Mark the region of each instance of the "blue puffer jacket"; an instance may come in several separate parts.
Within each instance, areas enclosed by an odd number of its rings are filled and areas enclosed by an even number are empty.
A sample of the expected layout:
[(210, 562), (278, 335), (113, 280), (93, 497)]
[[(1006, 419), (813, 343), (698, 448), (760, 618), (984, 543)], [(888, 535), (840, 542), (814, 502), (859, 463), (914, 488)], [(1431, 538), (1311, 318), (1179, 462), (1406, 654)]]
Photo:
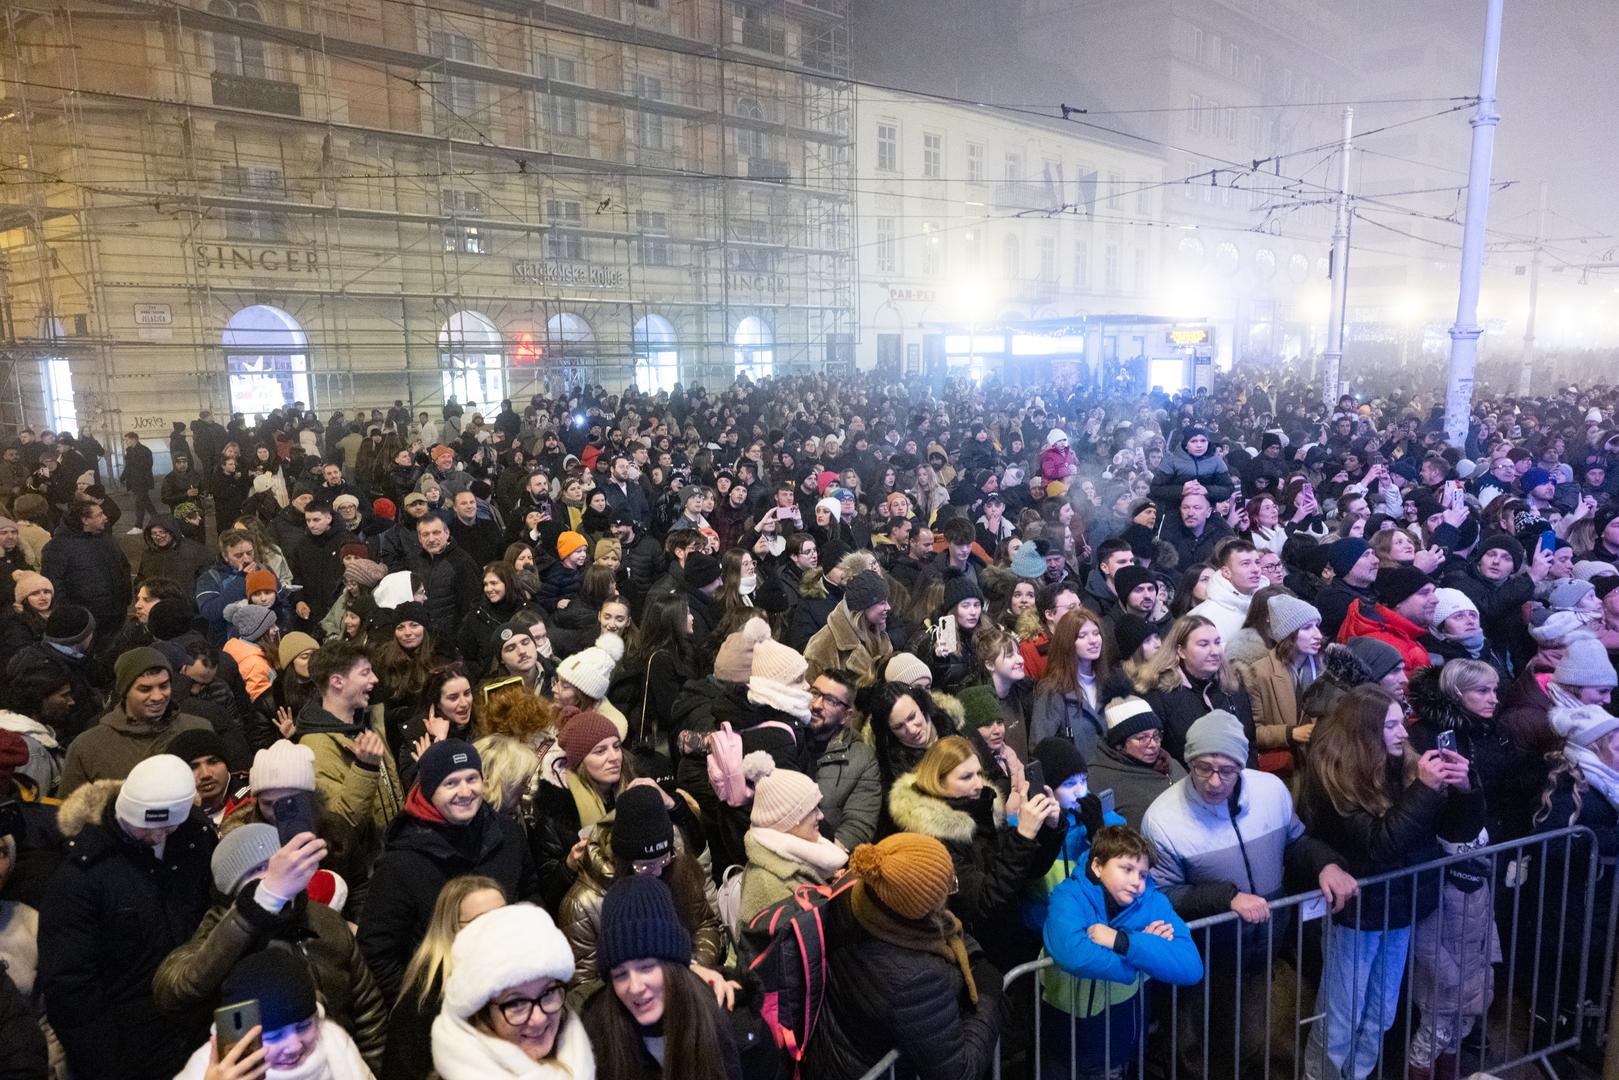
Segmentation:
[[(1061, 971), (1091, 982), (1075, 988), (1082, 998), (1099, 994), (1115, 1003), (1118, 997), (1095, 983), (1123, 984), (1135, 988), (1144, 976), (1175, 985), (1194, 985), (1202, 979), (1203, 965), (1189, 928), (1148, 877), (1141, 893), (1131, 904), (1109, 917), (1106, 893), (1087, 865), (1083, 873), (1076, 873), (1053, 891), (1044, 937), (1046, 950)], [(1099, 922), (1128, 935), (1123, 954), (1090, 941), (1088, 929)], [(1161, 920), (1173, 928), (1172, 941), (1145, 932), (1145, 927)], [(1092, 1015), (1100, 1009), (1081, 1006), (1076, 1015)]]
[(1196, 479), (1207, 489), (1211, 504), (1230, 498), (1234, 489), (1226, 463), (1211, 448), (1202, 457), (1192, 458), (1184, 449), (1178, 448), (1166, 454), (1152, 480), (1150, 496), (1162, 506), (1173, 508), (1179, 505), (1184, 484)]

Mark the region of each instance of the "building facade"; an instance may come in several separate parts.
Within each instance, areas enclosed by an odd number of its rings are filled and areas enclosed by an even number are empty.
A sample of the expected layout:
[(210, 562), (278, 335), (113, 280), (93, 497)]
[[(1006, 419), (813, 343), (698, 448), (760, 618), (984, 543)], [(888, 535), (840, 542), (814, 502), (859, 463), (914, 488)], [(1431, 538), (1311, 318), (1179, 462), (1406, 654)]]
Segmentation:
[[(1341, 135), (1340, 102), (1359, 96), (1350, 9), (1315, 0), (1023, 0), (1018, 42), (1031, 55), (1068, 64), (1100, 100), (1073, 100), (1070, 105), (1098, 107), (1087, 119), (1099, 125), (1125, 126), (1165, 148), (1167, 177), (1182, 181), (1162, 193), (1163, 215), (1186, 226), (1165, 262), (1165, 287), (1176, 299), (1176, 316), (1207, 318), (1216, 328), (1219, 358), (1292, 359), (1320, 350), (1324, 337), (1336, 167), (1332, 148)], [(1128, 103), (1125, 113), (1109, 114), (1113, 102)]]
[(0, 287), (4, 348), (31, 422), (114, 437), (126, 429), (153, 435), (202, 408), (260, 414), (299, 399), (319, 411), (403, 401), (433, 411), (449, 397), (484, 404), (584, 380), (657, 387), (850, 364), (854, 337), (852, 92), (848, 83), (848, 0), (556, 0), (530, 5), (402, 0), (105, 0), (5, 0), (7, 122), (0, 129), (8, 180), (0, 207)]
[[(856, 355), (861, 368), (882, 366), (909, 375), (940, 370), (947, 354), (945, 324), (993, 323), (1147, 312), (1161, 305), (1159, 272), (1166, 231), (1157, 225), (1163, 202), (1164, 159), (1146, 148), (1088, 137), (1077, 127), (1021, 120), (1007, 113), (864, 87), (858, 93), (860, 339)], [(1113, 358), (1136, 356), (1137, 343), (1113, 340), (1101, 346)], [(951, 361), (964, 365), (967, 358), (951, 348)]]

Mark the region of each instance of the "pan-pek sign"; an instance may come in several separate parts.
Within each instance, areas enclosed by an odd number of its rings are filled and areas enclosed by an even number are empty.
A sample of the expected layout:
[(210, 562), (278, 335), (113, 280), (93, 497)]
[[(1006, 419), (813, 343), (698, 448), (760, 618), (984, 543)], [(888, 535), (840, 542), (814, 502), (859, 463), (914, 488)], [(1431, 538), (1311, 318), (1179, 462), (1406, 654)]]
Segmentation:
[(584, 263), (573, 263), (550, 260), (514, 261), (512, 272), (513, 281), (518, 284), (603, 289), (617, 289), (625, 287), (628, 278), (623, 270)]
[(225, 271), (261, 272), (301, 274), (314, 274), (320, 271), (320, 258), (314, 249), (262, 247), (242, 247), (214, 244), (196, 245), (193, 253), (201, 268)]

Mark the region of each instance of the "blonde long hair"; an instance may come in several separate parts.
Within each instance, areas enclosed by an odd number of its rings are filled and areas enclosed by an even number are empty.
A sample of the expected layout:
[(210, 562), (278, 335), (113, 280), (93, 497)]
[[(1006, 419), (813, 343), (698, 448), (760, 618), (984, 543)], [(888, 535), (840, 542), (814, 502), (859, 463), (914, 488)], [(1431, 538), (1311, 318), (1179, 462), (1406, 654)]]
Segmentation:
[(460, 929), (460, 906), (468, 896), (481, 891), (493, 891), (505, 897), (504, 888), (495, 879), (481, 875), (467, 875), (450, 879), (441, 889), (437, 897), (426, 934), (409, 961), (402, 979), (399, 1000), (405, 1000), (414, 990), (419, 1008), (427, 1009), (434, 994), (441, 994), (450, 973), (450, 957), (453, 940)]
[[(1180, 652), (1193, 632), (1205, 626), (1216, 626), (1212, 621), (1201, 616), (1187, 614), (1180, 617), (1172, 624), (1154, 656), (1142, 664), (1133, 682), (1138, 693), (1167, 692), (1181, 686), (1182, 678)], [(1214, 678), (1221, 689), (1229, 693), (1235, 693), (1240, 685), (1234, 668), (1222, 652), (1222, 663)]]

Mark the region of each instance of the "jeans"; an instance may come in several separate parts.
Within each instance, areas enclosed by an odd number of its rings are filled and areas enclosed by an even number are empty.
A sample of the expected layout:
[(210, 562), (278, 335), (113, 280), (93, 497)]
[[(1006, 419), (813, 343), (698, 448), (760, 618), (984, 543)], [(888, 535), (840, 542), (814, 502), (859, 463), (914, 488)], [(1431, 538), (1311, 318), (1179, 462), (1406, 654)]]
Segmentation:
[(1325, 1015), (1313, 1024), (1303, 1062), (1307, 1080), (1367, 1080), (1379, 1060), (1383, 1037), (1395, 1021), (1411, 931), (1407, 928), (1378, 931), (1353, 930), (1328, 922), (1318, 1008)]

